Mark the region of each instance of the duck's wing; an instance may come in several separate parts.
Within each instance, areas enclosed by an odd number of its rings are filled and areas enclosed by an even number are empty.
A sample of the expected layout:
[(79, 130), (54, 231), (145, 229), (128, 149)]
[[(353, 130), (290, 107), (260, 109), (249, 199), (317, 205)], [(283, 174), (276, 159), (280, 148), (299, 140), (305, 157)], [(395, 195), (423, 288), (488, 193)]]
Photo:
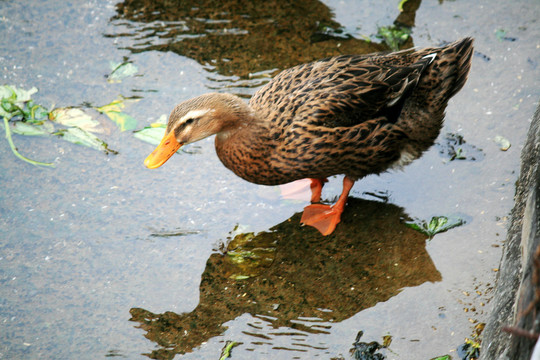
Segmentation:
[(331, 127), (346, 126), (353, 126), (375, 118), (384, 117), (388, 122), (395, 123), (400, 114), (404, 102), (410, 95), (416, 87), (423, 72), (432, 61), (433, 57), (427, 56), (407, 65), (380, 65), (373, 62), (371, 58), (350, 56), (337, 58), (335, 63), (327, 69), (327, 78), (304, 90), (309, 93), (308, 99), (302, 106), (301, 113), (309, 114), (309, 122), (315, 125)]

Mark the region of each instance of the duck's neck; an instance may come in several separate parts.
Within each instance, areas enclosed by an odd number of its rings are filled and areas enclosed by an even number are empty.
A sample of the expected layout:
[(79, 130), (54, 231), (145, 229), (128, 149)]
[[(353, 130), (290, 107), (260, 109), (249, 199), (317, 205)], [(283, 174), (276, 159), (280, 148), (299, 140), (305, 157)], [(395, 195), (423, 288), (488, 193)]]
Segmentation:
[(237, 96), (229, 94), (218, 94), (220, 101), (220, 105), (217, 105), (214, 110), (214, 115), (221, 123), (220, 129), (216, 134), (216, 146), (229, 142), (236, 142), (246, 136), (251, 138), (258, 133), (258, 129), (263, 126), (255, 110), (250, 107), (244, 100)]
[(252, 172), (257, 168), (253, 162), (259, 160), (268, 158), (267, 149), (269, 130), (266, 125), (265, 119), (260, 118), (259, 114), (245, 102), (241, 98), (234, 96), (235, 98), (227, 97), (227, 108), (217, 110), (216, 114), (222, 121), (222, 126), (220, 131), (216, 133), (215, 143), (216, 151), (218, 156), (224, 165), (241, 177), (245, 179), (254, 182)]

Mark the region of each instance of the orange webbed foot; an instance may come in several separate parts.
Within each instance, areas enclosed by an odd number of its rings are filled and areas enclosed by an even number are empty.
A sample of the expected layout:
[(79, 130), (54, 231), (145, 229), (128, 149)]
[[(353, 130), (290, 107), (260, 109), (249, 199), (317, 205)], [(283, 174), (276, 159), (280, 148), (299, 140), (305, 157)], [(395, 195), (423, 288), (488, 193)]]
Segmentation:
[(305, 207), (301, 220), (301, 223), (314, 227), (321, 232), (322, 235), (328, 235), (332, 233), (341, 219), (341, 214), (343, 211), (343, 209), (336, 208), (329, 205), (317, 204), (312, 204)]
[[(320, 204), (312, 204), (305, 207), (301, 220), (301, 223), (314, 227), (321, 232), (322, 235), (328, 235), (332, 233), (341, 219), (341, 214), (343, 213), (348, 195), (354, 184), (354, 180), (345, 175), (343, 182), (343, 190), (337, 202), (333, 206)], [(320, 191), (326, 179), (312, 179), (312, 188), (313, 192), (312, 199), (320, 198)]]

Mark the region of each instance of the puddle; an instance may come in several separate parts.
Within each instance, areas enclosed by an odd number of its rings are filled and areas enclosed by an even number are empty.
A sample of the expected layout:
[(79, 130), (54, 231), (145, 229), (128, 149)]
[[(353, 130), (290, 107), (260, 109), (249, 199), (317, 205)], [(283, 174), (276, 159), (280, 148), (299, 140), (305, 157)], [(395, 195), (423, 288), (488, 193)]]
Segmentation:
[[(234, 351), (257, 351), (260, 345), (276, 347), (275, 338), (290, 336), (290, 343), (284, 347), (291, 351), (296, 351), (316, 356), (329, 346), (312, 345), (310, 335), (331, 334), (334, 325), (395, 296), (404, 288), (413, 287), (430, 282), (440, 282), (442, 278), (426, 251), (426, 239), (424, 235), (407, 227), (403, 220), (406, 216), (401, 208), (394, 205), (352, 198), (340, 225), (340, 232), (324, 238), (315, 229), (298, 227), (301, 214), (297, 214), (265, 232), (250, 235), (240, 234), (230, 241), (225, 252), (211, 254), (201, 277), (199, 303), (193, 311), (182, 314), (156, 314), (140, 308), (131, 309), (132, 321), (139, 322), (147, 338), (160, 344), (163, 349), (154, 351), (153, 356), (163, 357), (164, 348), (171, 354), (188, 352), (213, 338), (226, 332), (224, 324), (248, 313), (259, 322), (251, 324), (233, 339), (247, 345)], [(295, 343), (298, 336), (303, 340), (300, 344)], [(264, 344), (259, 344), (258, 339), (265, 339)]]
[[(291, 5), (278, 2), (206, 2), (159, 5), (142, 1), (87, 1), (64, 2), (46, 1), (3, 1), (0, 5), (0, 31), (7, 38), (0, 45), (2, 82), (26, 89), (39, 88), (33, 99), (47, 107), (81, 107), (100, 123), (100, 135), (118, 154), (107, 154), (52, 137), (13, 136), (19, 152), (33, 159), (54, 162), (55, 168), (34, 167), (16, 158), (3, 138), (0, 155), (0, 358), (98, 358), (102, 357), (218, 359), (228, 340), (238, 342), (231, 350), (233, 359), (273, 358), (292, 359), (349, 359), (354, 351), (370, 351), (390, 359), (427, 359), (447, 354), (458, 359), (457, 348), (486, 320), (519, 169), (520, 151), (540, 93), (538, 5), (530, 1), (475, 2), (457, 1), (431, 2), (408, 0), (400, 13), (397, 2), (341, 1), (304, 1)], [(121, 109), (135, 119), (136, 130), (149, 126), (183, 100), (210, 91), (231, 92), (247, 98), (283, 68), (331, 55), (388, 50), (377, 29), (395, 24), (413, 27), (403, 46), (432, 46), (470, 35), (476, 39), (472, 71), (464, 89), (450, 101), (444, 127), (435, 147), (402, 171), (368, 177), (356, 183), (337, 233), (323, 239), (314, 229), (299, 226), (300, 213), (307, 201), (281, 199), (278, 187), (255, 186), (240, 179), (223, 167), (215, 154), (212, 138), (204, 140), (179, 153), (159, 170), (148, 171), (141, 162), (154, 149), (95, 110), (121, 97), (138, 98)], [(429, 239), (404, 224), (411, 219), (428, 220), (458, 214), (467, 222)], [(341, 178), (332, 178), (323, 190), (323, 200), (334, 201), (341, 191)], [(500, 136), (512, 145), (502, 152)], [(121, 72), (118, 64), (132, 64)]]

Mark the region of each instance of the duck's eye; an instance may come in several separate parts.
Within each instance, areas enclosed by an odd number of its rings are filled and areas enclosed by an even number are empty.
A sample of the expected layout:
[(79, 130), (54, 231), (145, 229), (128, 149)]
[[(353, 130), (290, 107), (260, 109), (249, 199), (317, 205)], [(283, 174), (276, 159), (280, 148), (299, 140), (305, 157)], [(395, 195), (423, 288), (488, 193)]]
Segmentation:
[(189, 125), (193, 123), (194, 121), (194, 119), (192, 118), (187, 119), (184, 123), (185, 125)]

